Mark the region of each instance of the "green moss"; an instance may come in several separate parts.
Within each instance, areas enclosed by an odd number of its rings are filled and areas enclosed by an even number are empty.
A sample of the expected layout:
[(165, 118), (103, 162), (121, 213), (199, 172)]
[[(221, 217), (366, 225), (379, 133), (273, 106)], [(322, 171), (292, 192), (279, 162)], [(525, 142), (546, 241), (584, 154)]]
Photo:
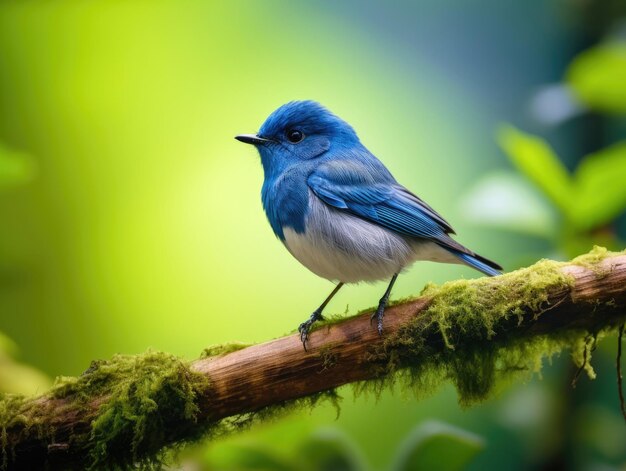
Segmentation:
[(177, 430), (197, 428), (196, 418), (198, 410), (195, 398), (209, 393), (210, 386), (206, 377), (191, 371), (186, 363), (173, 355), (157, 352), (148, 352), (139, 356), (116, 355), (111, 360), (95, 362), (81, 377), (59, 379), (51, 395), (58, 398), (71, 398), (79, 408), (95, 398), (106, 397), (99, 409), (98, 416), (92, 423), (90, 437), (83, 437), (89, 449), (92, 468), (106, 468), (110, 469), (130, 467), (135, 462), (144, 462), (147, 466), (159, 463), (158, 449), (169, 439), (170, 429), (175, 424)]
[[(348, 316), (336, 313), (330, 313), (328, 314), (324, 314), (323, 319), (316, 322), (313, 326), (311, 332), (318, 330), (322, 330), (324, 328), (328, 330), (330, 327), (344, 322), (352, 316)], [(299, 330), (295, 329), (290, 333), (295, 333)]]
[[(149, 352), (135, 356), (117, 355), (107, 361), (96, 361), (79, 377), (59, 377), (48, 396), (53, 398), (69, 400), (68, 410), (88, 411), (94, 400), (102, 401), (97, 416), (91, 423), (91, 430), (87, 433), (73, 433), (70, 445), (73, 450), (83, 450), (83, 454), (89, 456), (88, 462), (83, 464), (83, 469), (127, 469), (140, 462), (145, 470), (159, 466), (161, 456), (159, 451), (163, 444), (173, 439), (172, 430), (194, 435), (193, 430), (200, 432), (202, 427), (196, 421), (198, 410), (196, 403), (198, 396), (209, 394), (210, 386), (206, 377), (191, 371), (186, 363), (173, 355), (157, 352)], [(24, 420), (43, 421), (43, 417), (31, 414)], [(51, 429), (42, 433), (54, 438), (55, 431)]]
[(320, 358), (322, 362), (322, 371), (326, 370), (335, 366), (338, 360), (339, 356), (336, 350), (337, 344), (328, 343), (323, 345), (318, 349), (317, 354)]
[[(451, 380), (456, 387), (461, 405), (469, 405), (486, 399), (502, 381), (520, 375), (529, 375), (540, 370), (543, 360), (566, 349), (571, 350), (574, 363), (585, 368), (590, 377), (595, 376), (589, 362), (590, 352), (587, 348), (585, 339), (592, 333), (584, 331), (555, 332), (549, 335), (524, 335), (526, 319), (536, 319), (554, 306), (560, 296), (567, 296), (574, 282), (574, 278), (561, 272), (563, 263), (544, 260), (530, 267), (494, 278), (452, 281), (441, 286), (427, 285), (422, 294), (430, 298), (429, 307), (396, 334), (388, 338), (381, 347), (373, 349), (370, 353), (376, 372), (381, 379), (377, 384), (366, 383), (358, 386), (358, 390), (368, 389), (377, 391), (399, 380), (404, 380), (420, 396), (430, 393), (446, 380)], [(597, 248), (583, 263), (595, 263), (608, 254)]]
[(572, 351), (572, 358), (575, 364), (579, 365), (578, 369), (572, 381), (572, 387), (576, 387), (580, 375), (584, 370), (590, 379), (596, 379), (596, 374), (590, 363), (591, 355), (596, 347), (598, 339), (598, 334), (594, 333), (589, 335), (583, 339), (578, 339), (579, 345), (582, 341), (582, 345)]
[[(590, 252), (574, 258), (571, 263), (575, 265), (581, 266), (595, 273), (596, 278), (600, 279), (606, 276), (610, 273), (610, 267), (603, 267), (600, 262), (608, 256), (616, 254), (607, 250), (606, 248), (598, 246), (594, 246)], [(626, 250), (618, 253), (626, 254)]]
[(26, 420), (21, 413), (26, 400), (24, 396), (11, 394), (0, 394), (0, 439), (1, 455), (0, 459), (1, 469), (6, 469), (12, 458), (13, 451), (8, 441), (7, 431), (17, 426), (23, 426)]
[(587, 253), (574, 258), (570, 263), (573, 264), (587, 267), (592, 268), (599, 263), (604, 260), (608, 256), (613, 254), (604, 247), (598, 246), (594, 246), (591, 251)]
[[(206, 400), (211, 397), (211, 386), (206, 376), (191, 371), (187, 363), (169, 353), (149, 352), (140, 355), (117, 355), (106, 361), (94, 361), (80, 377), (59, 377), (53, 388), (45, 396), (63, 401), (69, 415), (83, 415), (93, 409), (94, 401), (100, 404), (89, 430), (85, 432), (73, 431), (69, 444), (62, 444), (76, 455), (86, 457), (83, 461), (75, 465), (75, 469), (140, 470), (162, 469), (163, 465), (178, 448), (190, 442), (196, 442), (203, 437), (215, 438), (242, 430), (257, 422), (271, 420), (297, 409), (313, 407), (325, 399), (337, 406), (339, 397), (334, 390), (325, 391), (302, 399), (286, 401), (252, 412), (237, 415), (216, 421), (198, 418), (197, 400), (202, 397)], [(22, 396), (2, 395), (0, 399), (0, 440), (1, 454), (0, 469), (7, 469), (14, 460), (14, 451), (8, 439), (10, 431), (37, 437), (45, 444), (56, 443), (56, 431), (49, 419), (53, 410)], [(214, 355), (243, 348), (229, 344), (222, 348), (211, 347), (209, 351)], [(176, 443), (168, 448), (163, 445)]]
[(222, 344), (212, 345), (208, 347), (203, 350), (200, 356), (201, 359), (220, 356), (236, 351), (243, 349), (251, 345), (252, 344), (241, 343), (243, 342), (229, 342)]

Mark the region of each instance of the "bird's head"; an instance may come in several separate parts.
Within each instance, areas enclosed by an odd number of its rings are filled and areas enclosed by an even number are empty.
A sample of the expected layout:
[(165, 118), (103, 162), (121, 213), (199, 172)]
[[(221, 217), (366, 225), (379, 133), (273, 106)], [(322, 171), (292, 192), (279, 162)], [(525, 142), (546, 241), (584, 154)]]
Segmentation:
[(359, 143), (358, 137), (350, 125), (335, 115), (318, 103), (313, 101), (292, 101), (276, 109), (265, 121), (257, 134), (237, 135), (236, 139), (256, 146), (260, 154), (265, 168), (280, 167), (299, 161), (317, 158), (325, 154), (332, 148), (336, 150), (353, 146)]

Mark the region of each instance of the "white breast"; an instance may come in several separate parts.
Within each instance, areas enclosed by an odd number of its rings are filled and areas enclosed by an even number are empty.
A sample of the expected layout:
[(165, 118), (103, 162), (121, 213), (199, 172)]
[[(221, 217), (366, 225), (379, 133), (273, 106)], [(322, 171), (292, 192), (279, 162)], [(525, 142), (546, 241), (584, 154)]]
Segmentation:
[(306, 221), (304, 233), (296, 233), (292, 228), (284, 227), (285, 245), (295, 258), (313, 272), (326, 279), (348, 283), (388, 279), (418, 259), (451, 262), (459, 262), (454, 257), (434, 243), (419, 241), (405, 237), (342, 211), (330, 207), (311, 194), (309, 210)]

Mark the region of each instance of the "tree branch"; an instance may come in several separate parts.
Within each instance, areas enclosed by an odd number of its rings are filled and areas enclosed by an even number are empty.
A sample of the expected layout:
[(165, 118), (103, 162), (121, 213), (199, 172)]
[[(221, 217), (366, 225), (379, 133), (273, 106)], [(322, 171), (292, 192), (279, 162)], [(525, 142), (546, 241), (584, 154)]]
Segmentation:
[(403, 301), (387, 309), (383, 336), (379, 338), (367, 312), (323, 326), (312, 333), (306, 353), (297, 334), (226, 353), (234, 348), (227, 346), (189, 364), (170, 355), (152, 352), (139, 356), (118, 356), (107, 362), (95, 362), (81, 377), (61, 379), (53, 390), (37, 398), (4, 397), (0, 402), (0, 423), (3, 469), (84, 469), (91, 465), (111, 468), (153, 463), (162, 448), (194, 439), (207, 431), (216, 434), (245, 422), (258, 413), (350, 383), (376, 387), (403, 374), (408, 386), (421, 390), (434, 387), (446, 379), (454, 382), (465, 405), (485, 398), (501, 376), (533, 372), (541, 366), (541, 359), (565, 348), (572, 349), (575, 362), (589, 371), (587, 346), (589, 337), (597, 338), (623, 324), (626, 316), (626, 253), (614, 254), (598, 248), (568, 264), (546, 261), (499, 277), (454, 281), (439, 287), (428, 286), (420, 297)]

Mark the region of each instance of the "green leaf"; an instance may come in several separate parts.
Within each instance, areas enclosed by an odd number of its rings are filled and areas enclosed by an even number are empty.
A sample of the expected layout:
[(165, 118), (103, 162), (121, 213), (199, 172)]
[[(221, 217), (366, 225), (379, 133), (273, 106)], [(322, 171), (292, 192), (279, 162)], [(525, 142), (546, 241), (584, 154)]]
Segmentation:
[(38, 393), (47, 389), (51, 386), (51, 381), (45, 374), (33, 367), (16, 361), (13, 359), (0, 353), (0, 393), (8, 393), (30, 395)]
[(304, 463), (307, 463), (307, 468), (311, 471), (361, 471), (366, 469), (364, 460), (356, 445), (352, 442), (346, 436), (335, 429), (324, 429), (318, 431), (308, 440), (304, 443), (297, 454)]
[[(504, 127), (499, 134), (500, 144), (514, 165), (536, 185), (578, 230), (588, 230), (610, 222), (626, 209), (626, 146), (626, 141), (617, 144), (590, 155), (584, 159), (571, 177), (556, 155), (546, 142), (540, 138), (523, 133), (511, 127)], [(529, 219), (526, 223), (530, 224), (528, 232), (536, 232), (541, 221)], [(521, 193), (518, 185), (512, 192), (518, 191), (518, 197), (529, 197)], [(495, 188), (495, 184), (491, 181), (492, 191), (502, 193), (502, 189)], [(486, 205), (488, 202), (483, 190), (482, 198), (481, 205)], [(524, 204), (531, 206), (536, 204), (529, 198)], [(528, 215), (539, 208), (528, 209)], [(506, 222), (503, 214), (500, 222)], [(479, 208), (477, 204), (474, 210), (475, 214)], [(471, 216), (477, 220), (481, 217)], [(546, 233), (551, 229), (546, 228)]]
[(419, 470), (440, 471), (455, 471), (465, 469), (472, 460), (485, 446), (484, 441), (481, 437), (450, 425), (434, 421), (430, 421), (419, 426), (400, 447), (391, 471), (414, 471)]
[(626, 210), (626, 141), (624, 141), (587, 156), (581, 163), (574, 173), (574, 184), (575, 204), (572, 209), (572, 216), (577, 227), (583, 229), (590, 229), (610, 222)]
[(514, 173), (502, 171), (489, 174), (484, 177), (464, 196), (461, 211), (465, 218), (473, 223), (513, 231), (524, 234), (551, 239), (556, 235), (558, 223), (556, 213), (543, 196), (526, 180)]
[(541, 138), (524, 133), (510, 126), (504, 126), (498, 134), (499, 144), (513, 164), (540, 189), (557, 208), (569, 217), (571, 209), (572, 193), (572, 183), (568, 172), (550, 146)]
[(570, 65), (566, 75), (566, 79), (573, 90), (576, 97), (587, 106), (595, 110), (612, 113), (626, 113), (626, 42), (609, 42), (589, 49), (578, 55)]
[(18, 349), (15, 343), (7, 336), (0, 331), (0, 394), (4, 393), (23, 394), (28, 395), (37, 393), (50, 387), (51, 381), (42, 372), (26, 364), (21, 363), (15, 360)]
[(211, 469), (220, 469), (226, 471), (293, 471), (297, 469), (292, 463), (268, 449), (264, 447), (262, 443), (258, 443), (222, 445), (218, 452), (213, 453), (207, 464)]
[(34, 162), (27, 155), (10, 150), (0, 144), (0, 190), (4, 188), (29, 181), (34, 176), (35, 170)]

